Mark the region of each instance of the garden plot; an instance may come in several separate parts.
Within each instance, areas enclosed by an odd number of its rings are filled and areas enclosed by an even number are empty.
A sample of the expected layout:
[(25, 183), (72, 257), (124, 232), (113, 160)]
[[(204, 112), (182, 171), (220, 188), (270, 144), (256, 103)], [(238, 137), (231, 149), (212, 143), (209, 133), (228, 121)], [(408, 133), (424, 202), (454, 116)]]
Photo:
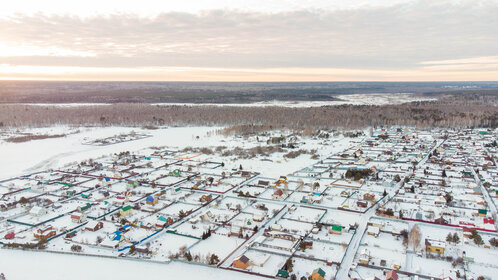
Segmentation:
[(40, 196), (35, 199), (38, 200), (42, 201), (43, 205), (49, 205), (62, 200), (66, 197), (64, 197), (54, 194), (44, 194)]
[(158, 169), (153, 171), (152, 171), (145, 175), (141, 176), (142, 180), (148, 180), (148, 182), (155, 182), (159, 179), (168, 176), (170, 171), (169, 171), (165, 169)]
[(126, 182), (117, 182), (119, 183), (111, 184), (108, 188), (109, 190), (116, 193), (123, 193), (127, 191), (131, 188)]
[(216, 226), (211, 225), (213, 224), (200, 222), (198, 221), (200, 220), (198, 216), (195, 217), (189, 217), (189, 220), (184, 222), (177, 226), (173, 229), (171, 230), (175, 233), (183, 235), (197, 238), (201, 238), (204, 233), (211, 230)]
[(143, 166), (139, 167), (133, 168), (129, 171), (132, 173), (139, 174), (138, 178), (139, 177), (146, 176), (150, 173), (155, 170), (155, 168)]
[(157, 190), (159, 188), (154, 188), (149, 185), (142, 185), (144, 184), (137, 186), (133, 188), (132, 188), (131, 192), (136, 194), (137, 195), (142, 196), (142, 197), (146, 195), (151, 194)]
[(358, 253), (357, 257), (361, 256), (362, 253), (366, 252), (369, 256), (370, 262), (369, 260), (369, 265), (379, 266), (384, 267), (390, 269), (394, 269), (399, 266), (402, 270), (406, 270), (406, 253), (399, 251), (394, 251), (387, 249), (379, 247), (374, 247), (361, 245), (358, 249)]
[(145, 243), (150, 245), (149, 250), (153, 252), (151, 260), (165, 261), (170, 259), (176, 255), (181, 253), (185, 249), (190, 247), (194, 244), (200, 240), (195, 238), (175, 234), (166, 232), (166, 233), (158, 235), (149, 241)]
[(178, 199), (174, 201), (179, 201), (187, 203), (201, 205), (205, 205), (211, 201), (216, 200), (219, 196), (220, 195), (210, 194), (206, 194), (198, 192), (190, 192), (184, 191), (182, 192), (187, 194), (183, 195), (180, 199)]
[(138, 242), (140, 242), (146, 238), (152, 235), (156, 231), (139, 227), (135, 227), (131, 226), (129, 231), (125, 232), (123, 232), (123, 235), (126, 241), (125, 242), (122, 246), (129, 246), (133, 245)]
[(251, 205), (252, 201), (251, 203), (249, 200), (236, 197), (225, 196), (222, 200), (216, 202), (216, 204), (222, 205), (224, 208), (229, 209), (241, 208), (245, 208), (247, 206)]
[(166, 186), (171, 186), (179, 183), (185, 180), (186, 180), (186, 178), (179, 176), (171, 176), (169, 175), (156, 180), (153, 182), (157, 185)]
[(134, 175), (127, 171), (123, 171), (123, 172), (106, 169), (102, 169), (104, 170), (96, 170), (88, 172), (83, 174), (84, 176), (97, 177), (103, 178), (118, 179), (125, 179)]
[[(83, 185), (76, 185), (78, 186), (68, 187), (63, 187), (53, 191), (50, 193), (57, 195), (66, 197), (70, 197), (78, 195), (80, 195), (83, 193), (91, 194), (93, 192), (92, 187), (90, 187)], [(46, 191), (50, 191), (52, 188), (56, 188), (58, 186), (51, 185), (47, 185), (47, 187)], [(91, 195), (87, 196), (90, 197), (90, 196)]]
[(330, 242), (343, 245), (344, 244), (349, 244), (350, 241), (354, 234), (354, 231), (349, 231), (349, 227), (342, 227), (341, 225), (342, 231), (339, 233), (332, 233), (331, 229), (337, 229), (337, 227), (333, 228), (332, 226), (322, 226), (321, 230), (315, 233), (308, 235), (309, 238), (313, 240), (321, 241), (326, 242)]
[[(3, 244), (12, 243), (22, 243), (26, 241), (26, 239), (31, 239), (32, 237), (32, 232), (28, 230), (31, 229), (31, 226), (15, 224), (7, 221), (5, 222), (0, 223), (0, 242), (5, 243)], [(6, 235), (13, 232), (14, 233), (14, 237), (10, 239), (6, 239)]]
[(362, 183), (358, 181), (348, 180), (340, 179), (331, 183), (330, 186), (347, 188), (356, 189), (358, 189), (362, 187), (363, 183)]
[(146, 217), (152, 215), (149, 213), (141, 210), (135, 209), (130, 209), (131, 213), (126, 215), (122, 214), (121, 213), (121, 212), (123, 208), (121, 208), (121, 210), (112, 215), (119, 219), (124, 219), (127, 221), (129, 221), (135, 223), (139, 221), (140, 221)]
[(285, 219), (280, 219), (277, 223), (276, 225), (283, 230), (289, 231), (289, 232), (303, 236), (310, 232), (311, 232), (312, 228), (313, 228), (314, 224), (310, 223), (301, 222)]
[(284, 218), (294, 220), (305, 222), (314, 223), (318, 222), (325, 214), (327, 210), (311, 208), (303, 206), (298, 206), (295, 210), (291, 211), (291, 209), (284, 217)]
[(384, 190), (389, 190), (390, 187), (387, 187), (381, 184), (377, 183), (372, 183), (368, 182), (370, 183), (366, 183), (362, 186), (361, 190), (365, 192), (374, 193), (379, 197), (376, 198), (382, 198), (382, 193), (383, 195)]
[(369, 209), (368, 208), (372, 207), (375, 202), (356, 199), (349, 197), (351, 198), (346, 198), (346, 199), (340, 207), (341, 208), (349, 210), (363, 213), (367, 211)]
[(258, 240), (253, 244), (252, 248), (262, 250), (262, 251), (273, 252), (279, 254), (291, 255), (299, 241), (297, 240), (290, 240), (279, 238), (266, 237), (265, 239)]
[[(238, 215), (233, 218), (230, 222), (233, 228), (234, 227), (250, 229), (252, 229), (255, 227), (260, 228), (267, 222), (264, 220), (255, 220), (255, 216), (254, 214), (246, 213), (239, 213)], [(266, 213), (262, 211), (261, 216), (262, 216), (266, 218)]]
[(195, 205), (183, 203), (182, 202), (178, 202), (173, 204), (172, 204), (166, 208), (159, 211), (158, 214), (160, 214), (166, 217), (174, 217), (174, 221), (175, 220), (179, 219), (180, 215), (180, 212), (187, 213), (189, 213), (199, 208), (200, 207), (199, 205)]
[(62, 216), (66, 213), (70, 211), (77, 209), (75, 206), (67, 206), (62, 209), (57, 209), (57, 211), (53, 211), (52, 209), (48, 208), (37, 207), (35, 211), (34, 206), (30, 211), (30, 213), (20, 216), (11, 220), (15, 223), (18, 223), (28, 225), (36, 226), (50, 221), (58, 218)]
[(229, 237), (225, 235), (214, 233), (212, 233), (211, 236), (204, 240), (202, 240), (188, 249), (193, 256), (199, 255), (201, 260), (205, 260), (207, 256), (213, 254), (217, 255), (220, 261), (227, 257), (231, 253), (241, 245), (247, 239), (242, 239), (235, 236)]
[(331, 279), (335, 275), (337, 271), (337, 267), (328, 265), (324, 262), (312, 260), (305, 259), (297, 257), (292, 258), (293, 266), (293, 271), (288, 274), (291, 275), (296, 275), (298, 280), (303, 278), (304, 276), (307, 280), (311, 275), (314, 270), (320, 268), (325, 272), (325, 279)]
[(217, 183), (215, 184), (205, 184), (200, 186), (199, 185), (197, 189), (211, 192), (224, 194), (225, 193), (233, 189), (235, 186), (225, 183)]
[(102, 138), (95, 139), (86, 141), (81, 144), (85, 145), (102, 146), (106, 146), (120, 143), (138, 140), (143, 139), (150, 137), (152, 137), (152, 135), (130, 132), (132, 133), (115, 135), (110, 137)]
[[(235, 174), (231, 174), (231, 176), (226, 178), (221, 179), (221, 184), (228, 184), (233, 186), (237, 186), (247, 181), (251, 177), (242, 177), (238, 176)], [(254, 173), (253, 175), (255, 175)]]
[(265, 253), (252, 249), (248, 249), (244, 254), (250, 261), (255, 264), (250, 266), (246, 270), (269, 276), (273, 276), (277, 275), (278, 271), (282, 268), (288, 258), (287, 256), (282, 256), (274, 254)]
[(217, 162), (205, 161), (206, 162), (202, 162), (199, 166), (200, 167), (208, 169), (214, 169), (222, 166), (222, 164), (221, 162)]
[(1, 183), (2, 185), (3, 186), (9, 189), (10, 191), (19, 190), (31, 188), (37, 185), (38, 183), (37, 181), (26, 179), (15, 179), (11, 180), (5, 181)]
[(258, 196), (266, 190), (266, 188), (257, 186), (249, 185), (245, 185), (236, 190), (233, 191), (239, 195), (237, 196), (252, 197), (256, 197)]
[(114, 223), (106, 221), (102, 221), (103, 227), (99, 230), (95, 231), (85, 230), (86, 225), (82, 227), (82, 229), (77, 231), (75, 236), (66, 239), (70, 240), (75, 243), (80, 244), (87, 244), (92, 245), (99, 246), (100, 242), (102, 242), (106, 235), (116, 231), (119, 227), (114, 224)]
[(270, 218), (276, 215), (279, 211), (285, 207), (285, 205), (268, 202), (259, 202), (261, 203), (256, 203), (249, 206), (242, 210), (246, 213), (256, 214), (261, 212), (262, 211), (267, 213), (265, 217)]
[[(327, 193), (321, 203), (320, 203), (322, 207), (333, 208), (337, 208), (344, 204), (344, 203), (347, 198), (340, 195), (336, 195), (335, 193), (339, 190), (336, 188), (334, 190), (334, 194), (330, 194), (330, 188), (327, 192)], [(340, 191), (343, 192), (348, 192), (346, 191)], [(346, 195), (350, 195), (348, 194), (343, 194)]]
[(97, 219), (104, 216), (109, 214), (117, 210), (122, 207), (117, 206), (113, 206), (111, 203), (107, 202), (101, 202), (96, 205), (92, 207), (88, 210), (86, 211), (87, 217), (94, 219)]
[[(303, 192), (295, 191), (291, 193), (290, 193), (286, 199), (284, 200), (288, 202), (301, 203), (302, 199), (310, 193), (306, 192)], [(259, 196), (262, 198), (272, 199), (273, 191), (274, 190), (268, 189), (266, 192)]]
[(11, 191), (8, 187), (0, 185), (0, 196), (2, 196), (10, 192), (11, 192)]
[(86, 183), (93, 180), (93, 179), (80, 176), (76, 175), (69, 175), (62, 173), (58, 172), (56, 173), (61, 175), (61, 176), (60, 180), (53, 180), (52, 183), (66, 184), (75, 185), (80, 185), (84, 183)]
[(367, 234), (365, 234), (362, 240), (362, 244), (371, 248), (371, 251), (376, 251), (372, 248), (381, 248), (395, 252), (401, 253), (405, 253), (406, 249), (403, 243), (403, 237), (399, 236), (394, 236), (388, 233), (381, 232), (377, 237)]
[[(311, 248), (306, 249), (303, 251), (300, 250), (296, 251), (296, 256), (308, 257), (308, 258), (320, 260), (329, 263), (333, 263), (340, 264), (342, 260), (347, 248), (347, 244), (340, 244), (322, 241), (312, 240), (313, 244)], [(310, 240), (309, 238), (305, 240)]]
[(299, 177), (305, 177), (310, 178), (321, 177), (322, 175), (328, 168), (320, 167), (306, 167), (298, 171), (292, 173), (292, 176)]
[[(286, 194), (283, 189), (279, 188), (277, 188), (269, 187), (259, 195), (259, 198), (271, 200), (286, 200), (286, 199), (289, 195), (292, 192), (288, 191)], [(275, 197), (274, 196), (274, 195), (277, 190), (278, 189), (282, 191), (282, 195), (281, 196), (279, 195)]]
[(455, 269), (450, 262), (444, 260), (434, 259), (430, 259), (420, 256), (414, 255), (412, 254), (411, 264), (412, 272), (418, 273), (429, 276), (434, 277), (442, 278), (444, 276), (454, 275)]

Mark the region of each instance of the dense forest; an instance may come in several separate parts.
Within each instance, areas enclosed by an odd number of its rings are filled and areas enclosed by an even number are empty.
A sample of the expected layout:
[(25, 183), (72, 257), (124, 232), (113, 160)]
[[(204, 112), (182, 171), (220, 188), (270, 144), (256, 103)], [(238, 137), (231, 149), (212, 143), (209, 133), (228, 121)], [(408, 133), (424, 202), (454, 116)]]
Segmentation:
[(154, 105), (143, 103), (124, 103), (94, 106), (63, 106), (8, 104), (0, 105), (0, 126), (7, 127), (32, 126), (44, 126), (58, 124), (81, 125), (100, 125), (104, 126), (117, 125), (135, 126), (190, 125), (265, 125), (277, 127), (300, 128), (310, 127), (323, 128), (359, 128), (368, 126), (391, 125), (402, 125), (424, 127), (489, 127), (496, 128), (498, 124), (498, 118), (497, 95), (472, 93), (474, 94), (444, 96), (436, 101), (415, 102), (396, 105), (371, 106), (367, 105), (348, 105), (305, 108), (271, 107), (206, 106), (166, 105)]
[(73, 82), (51, 81), (0, 81), (0, 103), (247, 103), (276, 100), (283, 101), (330, 101), (339, 100), (343, 94), (399, 93), (410, 93), (428, 96), (438, 96), (442, 94), (479, 92), (493, 94), (498, 94), (498, 82), (258, 82), (131, 82)]

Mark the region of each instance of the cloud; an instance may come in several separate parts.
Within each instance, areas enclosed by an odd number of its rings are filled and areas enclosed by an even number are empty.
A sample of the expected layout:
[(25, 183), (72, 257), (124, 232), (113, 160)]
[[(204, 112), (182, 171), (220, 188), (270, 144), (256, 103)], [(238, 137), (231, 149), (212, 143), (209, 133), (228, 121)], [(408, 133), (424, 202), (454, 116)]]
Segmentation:
[[(13, 55), (0, 55), (0, 64), (69, 67), (133, 68), (148, 67), (243, 68), (259, 69), (274, 68), (302, 68), (369, 69), (373, 71), (417, 69), (435, 71), (443, 63), (430, 63), (436, 61), (450, 61), (481, 57), (494, 57), (498, 55), (497, 17), (498, 1), (433, 1), (421, 0), (404, 2), (394, 5), (338, 10), (299, 10), (270, 13), (235, 10), (213, 10), (196, 13), (174, 12), (161, 13), (153, 17), (144, 17), (130, 13), (119, 13), (86, 17), (70, 15), (18, 14), (0, 19), (0, 42), (10, 47), (18, 45), (35, 46), (43, 51), (23, 55), (21, 51)], [(481, 68), (472, 63), (472, 70), (484, 70), (490, 66)], [(91, 54), (83, 56), (67, 54)], [(63, 50), (58, 52), (42, 50)]]

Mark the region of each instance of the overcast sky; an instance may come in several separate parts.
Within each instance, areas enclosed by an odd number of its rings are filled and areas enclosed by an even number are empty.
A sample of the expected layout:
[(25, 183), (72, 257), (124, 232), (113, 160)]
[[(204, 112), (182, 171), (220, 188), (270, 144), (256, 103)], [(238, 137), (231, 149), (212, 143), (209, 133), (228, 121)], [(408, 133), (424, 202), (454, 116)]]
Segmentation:
[(363, 81), (498, 80), (498, 0), (374, 0), (302, 1), (280, 0), (276, 1), (262, 0), (198, 0), (166, 1), (162, 0), (118, 1), (17, 0), (2, 3), (0, 10), (0, 79), (112, 80), (201, 81)]

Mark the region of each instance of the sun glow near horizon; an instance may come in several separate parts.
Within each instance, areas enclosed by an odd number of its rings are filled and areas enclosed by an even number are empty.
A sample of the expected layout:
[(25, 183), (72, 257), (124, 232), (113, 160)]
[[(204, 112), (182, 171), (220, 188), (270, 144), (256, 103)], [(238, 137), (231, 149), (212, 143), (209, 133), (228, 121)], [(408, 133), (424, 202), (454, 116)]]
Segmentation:
[[(22, 0), (4, 5), (0, 14), (0, 80), (92, 80), (145, 81), (435, 81), (471, 81), (498, 80), (498, 39), (496, 35), (498, 0), (481, 0), (478, 5), (469, 0), (455, 2), (448, 0), (434, 2), (425, 0), (325, 1), (316, 0), (304, 2), (291, 0), (275, 1), (204, 1), (190, 0), (183, 3), (146, 0), (139, 5), (132, 1), (91, 1), (77, 9), (63, 1), (53, 0), (42, 2)], [(470, 21), (477, 16), (480, 21)]]

